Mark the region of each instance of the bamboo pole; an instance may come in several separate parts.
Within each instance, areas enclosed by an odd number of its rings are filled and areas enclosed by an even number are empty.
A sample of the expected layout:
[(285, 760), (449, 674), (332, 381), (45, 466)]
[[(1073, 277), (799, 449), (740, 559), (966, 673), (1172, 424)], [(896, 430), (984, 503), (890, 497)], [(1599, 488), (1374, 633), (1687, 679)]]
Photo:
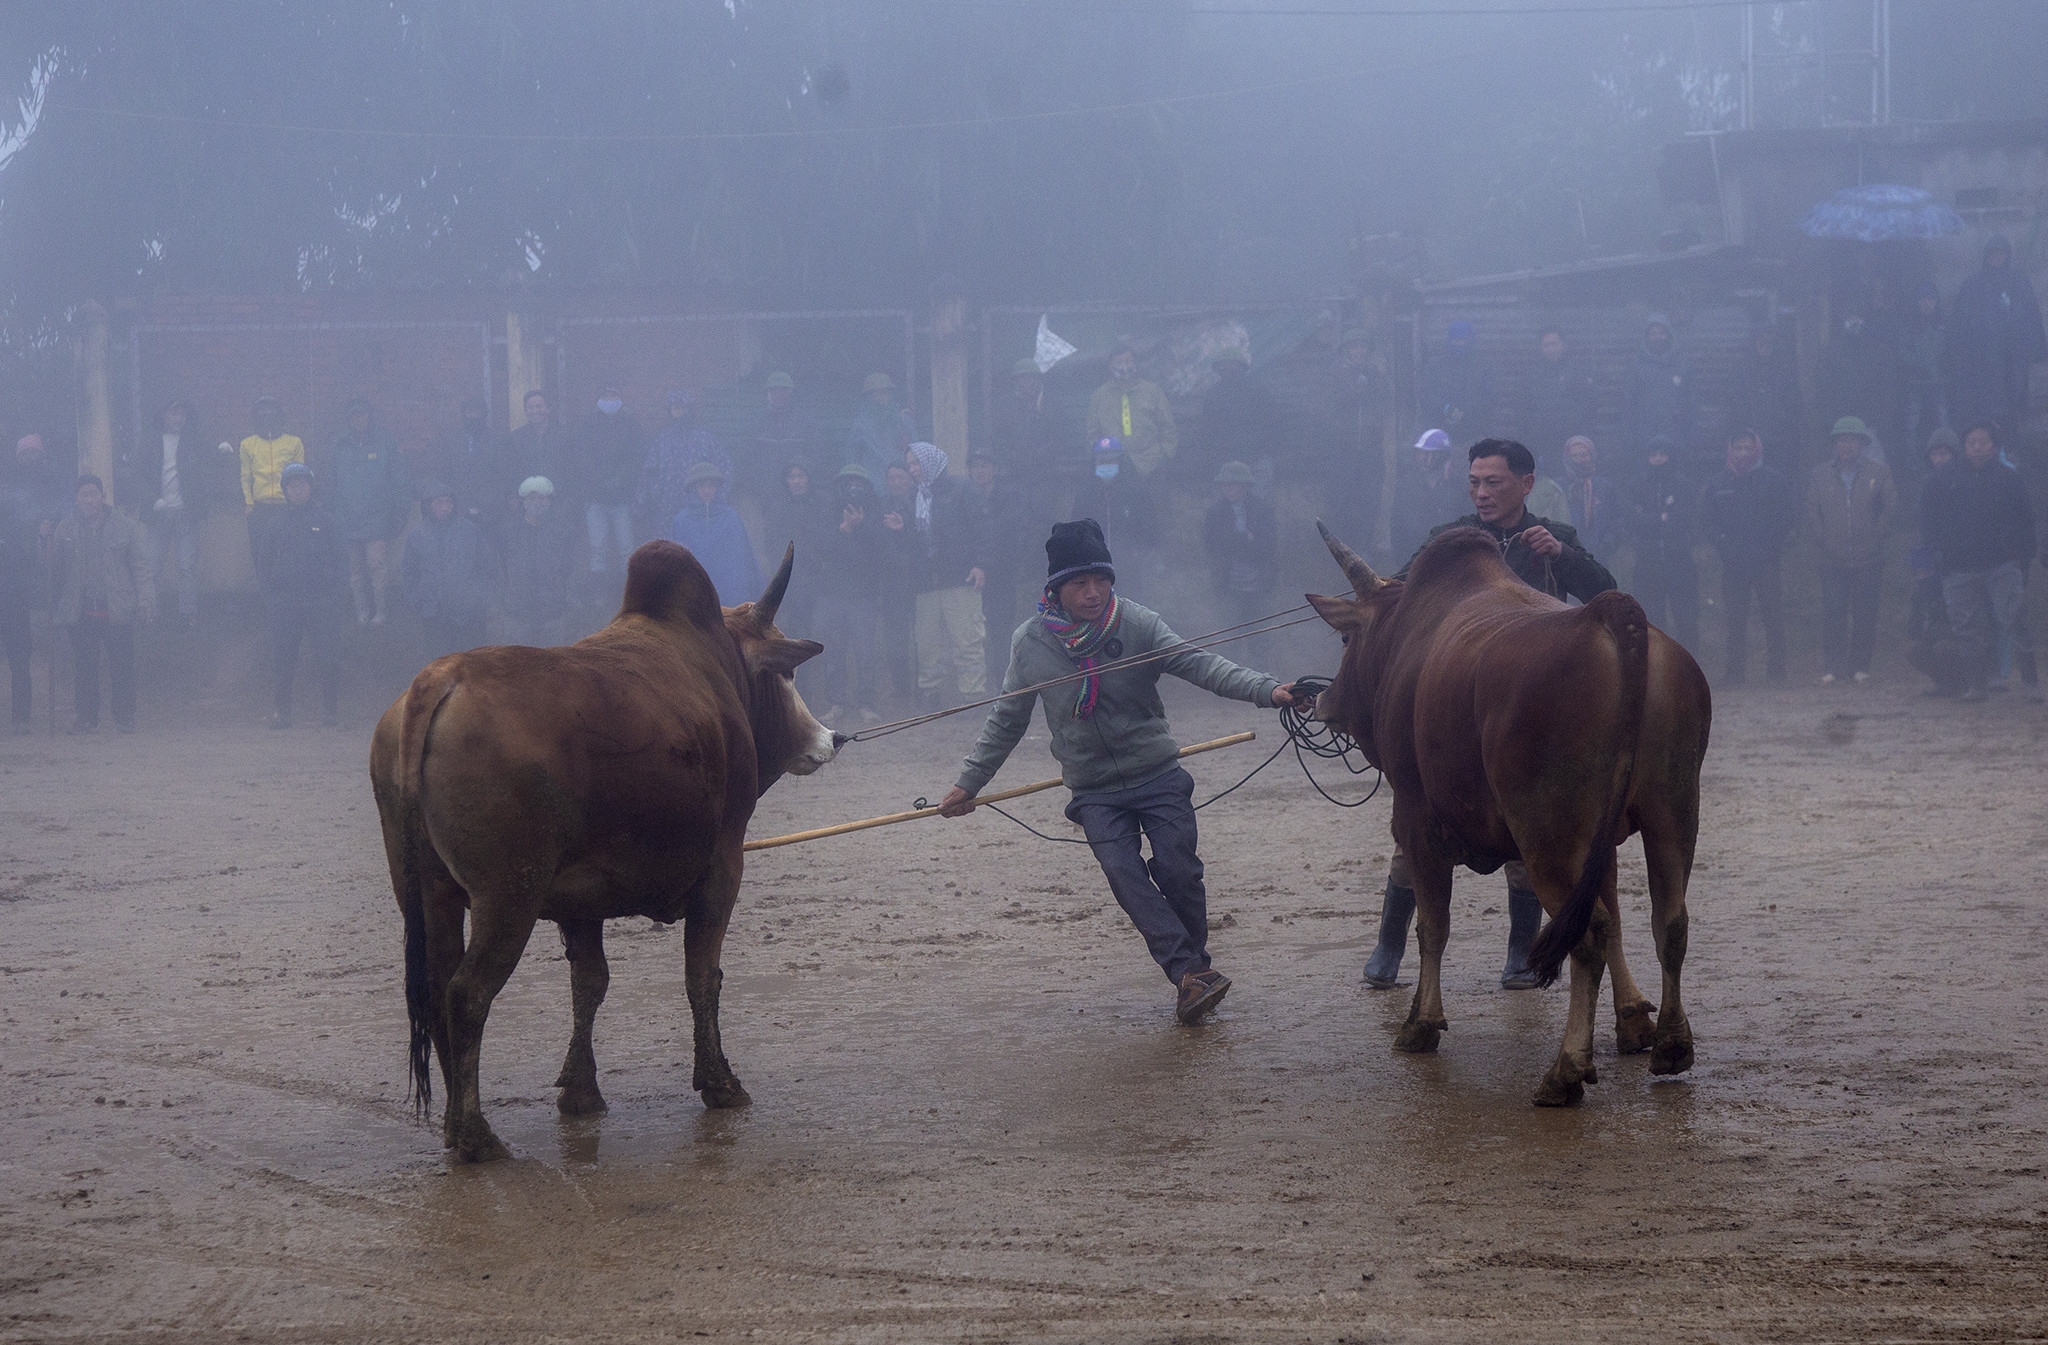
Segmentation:
[[(746, 842), (743, 849), (748, 852), (780, 847), (868, 829), (936, 816), (939, 812), (938, 807), (927, 807), (857, 821)], [(1055, 778), (976, 797), (976, 804), (997, 803), (1048, 790), (1062, 784), (1061, 779)], [(1257, 733), (1248, 731), (1182, 748), (1177, 755), (1182, 758), (1254, 740)]]

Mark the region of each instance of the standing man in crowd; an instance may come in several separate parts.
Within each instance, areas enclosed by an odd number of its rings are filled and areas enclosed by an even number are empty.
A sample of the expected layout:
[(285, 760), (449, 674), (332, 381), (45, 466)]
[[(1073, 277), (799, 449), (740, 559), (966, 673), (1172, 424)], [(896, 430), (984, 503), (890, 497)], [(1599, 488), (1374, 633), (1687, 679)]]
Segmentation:
[(437, 433), (423, 476), (436, 478), (448, 484), (463, 515), (487, 532), (493, 532), (503, 520), (496, 511), (486, 511), (485, 504), (493, 500), (506, 474), (503, 445), (491, 431), (485, 398), (472, 396), (460, 403), (460, 422), (455, 428)]
[(1823, 684), (1852, 679), (1859, 683), (1869, 681), (1880, 597), (1884, 546), (1899, 502), (1889, 467), (1871, 456), (1872, 437), (1860, 418), (1843, 417), (1834, 424), (1832, 459), (1815, 467), (1809, 480), (1806, 503), (1807, 525), (1821, 551)]
[(988, 539), (975, 532), (975, 513), (964, 482), (947, 475), (948, 455), (930, 443), (912, 443), (905, 459), (917, 483), (913, 506), (915, 598), (915, 640), (918, 668), (917, 686), (920, 701), (927, 709), (942, 708), (953, 691), (968, 699), (982, 697), (986, 688), (985, 645), (986, 635), (981, 600), (987, 576), (981, 561)]
[(460, 512), (451, 486), (430, 477), (418, 487), (422, 519), (407, 533), (400, 574), (408, 604), (420, 619), (426, 660), (480, 646), (487, 640), (486, 623), (495, 580), (489, 541), (475, 521)]
[[(1558, 600), (1575, 598), (1583, 602), (1616, 587), (1611, 573), (1582, 546), (1570, 524), (1530, 514), (1525, 504), (1536, 483), (1536, 463), (1529, 449), (1517, 441), (1492, 438), (1476, 442), (1468, 451), (1467, 489), (1474, 511), (1433, 528), (1430, 537), (1454, 527), (1479, 528), (1495, 541), (1507, 566), (1523, 583)], [(1397, 848), (1387, 877), (1378, 939), (1362, 975), (1368, 986), (1377, 989), (1395, 988), (1415, 909), (1414, 878), (1408, 857)], [(1508, 952), (1499, 984), (1506, 989), (1533, 989), (1538, 985), (1528, 958), (1542, 921), (1542, 909), (1522, 861), (1505, 865), (1510, 923)]]
[(251, 407), (254, 432), (239, 443), (242, 492), (248, 519), (252, 556), (266, 522), (259, 515), (285, 505), (280, 478), (286, 464), (305, 461), (304, 445), (299, 437), (285, 432), (282, 405), (274, 396), (259, 396)]
[(1548, 328), (1539, 336), (1537, 365), (1530, 377), (1527, 412), (1530, 439), (1541, 467), (1558, 472), (1561, 453), (1570, 437), (1590, 431), (1599, 405), (1594, 377), (1569, 353), (1566, 342), (1558, 328)]
[(1423, 431), (1412, 448), (1407, 467), (1397, 479), (1390, 533), (1390, 552), (1397, 562), (1413, 555), (1443, 520), (1454, 517), (1467, 501), (1466, 481), (1455, 472), (1455, 455), (1450, 437), (1443, 429), (1433, 428)]
[[(394, 437), (375, 424), (373, 410), (366, 399), (354, 398), (345, 407), (346, 432), (335, 441), (331, 456), (338, 517), (323, 523), (330, 534), (337, 523), (346, 545), (349, 580), (358, 625), (383, 625), (386, 620), (386, 595), (389, 584), (389, 548), (404, 532), (414, 499), (409, 472)], [(322, 636), (315, 634), (311, 642), (318, 658)], [(307, 488), (309, 499), (313, 483), (308, 475)], [(306, 506), (324, 517), (326, 511)]]
[(1607, 551), (1619, 530), (1619, 509), (1612, 480), (1598, 472), (1595, 443), (1582, 433), (1568, 437), (1562, 448), (1565, 470), (1562, 485), (1567, 511), (1558, 520), (1571, 523), (1586, 548)]
[(504, 643), (551, 648), (569, 643), (567, 626), (574, 559), (570, 533), (552, 514), (554, 486), (546, 477), (530, 477), (519, 486), (521, 518), (503, 534), (504, 578), (501, 618)]
[(718, 503), (726, 503), (732, 470), (730, 454), (713, 433), (701, 424), (699, 397), (693, 391), (677, 390), (668, 395), (668, 422), (654, 440), (640, 474), (634, 498), (647, 536), (665, 536), (676, 513), (689, 507), (697, 494), (688, 477), (698, 464), (709, 464), (718, 471)]
[(1007, 665), (1007, 651), (1002, 642), (1002, 632), (1013, 630), (1017, 623), (1016, 606), (1026, 533), (1024, 502), (992, 454), (977, 450), (969, 455), (966, 501), (973, 535), (978, 538), (985, 578), (980, 597), (984, 628), (985, 686), (998, 685)]
[(845, 463), (864, 467), (874, 479), (881, 480), (890, 466), (900, 464), (911, 440), (907, 413), (897, 404), (893, 379), (885, 373), (874, 372), (864, 380), (861, 398), (850, 427), (845, 453)]
[[(768, 485), (769, 473), (785, 470), (789, 463), (801, 463), (808, 473), (817, 473), (822, 465), (819, 459), (818, 428), (797, 403), (797, 389), (793, 377), (785, 371), (770, 372), (763, 384), (764, 414), (752, 437), (749, 470), (757, 478), (751, 484), (757, 491)], [(774, 493), (771, 486), (762, 493)]]
[(1662, 435), (1670, 439), (1681, 454), (1693, 441), (1695, 413), (1695, 393), (1690, 365), (1676, 348), (1671, 320), (1660, 312), (1647, 320), (1643, 342), (1624, 371), (1623, 396), (1625, 433), (1633, 450), (1640, 453), (1652, 438)]
[(922, 549), (914, 524), (917, 482), (909, 467), (901, 460), (888, 467), (879, 504), (881, 531), (878, 538), (882, 580), (879, 591), (881, 645), (894, 695), (907, 702), (916, 699), (916, 670), (914, 652), (915, 593)]
[(1050, 512), (1054, 503), (1051, 498), (1072, 474), (1072, 465), (1065, 460), (1075, 455), (1062, 453), (1062, 435), (1047, 402), (1044, 378), (1034, 359), (1024, 358), (1013, 364), (1007, 395), (998, 397), (992, 410), (993, 440), (1007, 467), (1012, 481), (1035, 493), (1031, 508)]
[(148, 544), (140, 525), (108, 505), (101, 480), (95, 475), (78, 477), (74, 511), (55, 527), (52, 573), (55, 623), (69, 628), (75, 667), (75, 720), (70, 733), (89, 733), (99, 728), (101, 656), (106, 655), (112, 713), (118, 732), (134, 732), (136, 707), (134, 631), (136, 619), (155, 620), (157, 594), (149, 583)]
[(1632, 588), (1650, 620), (1693, 652), (1699, 649), (1699, 582), (1694, 554), (1696, 490), (1673, 461), (1673, 443), (1667, 436), (1656, 436), (1649, 442), (1642, 469), (1629, 483), (1625, 499), (1625, 528), (1636, 552)]
[(1727, 686), (1739, 686), (1745, 683), (1749, 613), (1754, 600), (1765, 634), (1767, 677), (1780, 684), (1786, 675), (1781, 566), (1784, 541), (1794, 524), (1796, 505), (1786, 476), (1764, 461), (1764, 446), (1756, 430), (1738, 429), (1727, 446), (1724, 469), (1711, 479), (1701, 496), (1701, 519), (1706, 536), (1719, 553), (1722, 569), (1723, 606), (1727, 616)]
[(1292, 444), (1291, 427), (1284, 422), (1281, 405), (1266, 384), (1252, 374), (1249, 351), (1233, 345), (1211, 361), (1215, 379), (1204, 399), (1199, 423), (1201, 452), (1199, 465), (1205, 468), (1233, 460), (1262, 465), (1269, 481), (1283, 444)]
[[(202, 519), (224, 491), (221, 471), (228, 457), (210, 448), (199, 433), (189, 404), (179, 400), (165, 407), (157, 417), (158, 435), (138, 447), (128, 473), (117, 472), (118, 497), (137, 505), (150, 538), (150, 586), (158, 589), (167, 570), (172, 571), (178, 624), (188, 630), (197, 618), (199, 593), (198, 542)], [(152, 502), (144, 513), (138, 507), (145, 498)]]
[(1097, 522), (1109, 543), (1125, 556), (1125, 576), (1140, 591), (1155, 581), (1158, 569), (1159, 511), (1150, 485), (1130, 467), (1121, 439), (1108, 435), (1096, 442), (1093, 451), (1093, 473), (1077, 487), (1071, 512)]
[(1945, 351), (1949, 393), (1949, 411), (1954, 423), (1969, 424), (1991, 419), (2011, 434), (2024, 424), (2031, 367), (2048, 358), (2048, 340), (2038, 299), (2026, 274), (2014, 266), (2012, 246), (2006, 238), (1994, 235), (1983, 248), (1982, 269), (1961, 284), (1950, 317)]
[(1864, 425), (1869, 442), (1864, 448), (1877, 462), (1884, 462), (1879, 435), (1867, 428), (1874, 424), (1886, 438), (1893, 437), (1903, 399), (1903, 372), (1897, 348), (1889, 341), (1881, 328), (1872, 326), (1861, 314), (1846, 314), (1824, 348), (1815, 375), (1817, 407), (1824, 424), (1851, 418)]
[(51, 599), (48, 583), (54, 534), (59, 521), (72, 511), (76, 472), (53, 460), (39, 434), (31, 432), (16, 441), (13, 460), (0, 480), (0, 637), (9, 664), (12, 728), (17, 736), (32, 731), (32, 687), (33, 611), (47, 610)]
[(560, 483), (574, 481), (575, 455), (567, 426), (554, 421), (549, 399), (537, 388), (525, 395), (522, 404), (526, 423), (511, 433), (507, 441), (503, 475), (493, 485), (494, 497), (485, 508), (497, 519), (497, 530), (509, 525), (518, 515), (517, 485), (531, 476), (540, 475)]
[(814, 612), (815, 636), (825, 647), (820, 659), (827, 722), (838, 723), (853, 711), (864, 726), (879, 722), (879, 669), (876, 658), (878, 629), (882, 626), (876, 595), (883, 590), (881, 504), (864, 468), (850, 464), (839, 471), (829, 508), (818, 517), (818, 532), (811, 546), (820, 586)]
[[(588, 552), (588, 580), (593, 596), (608, 600), (622, 589), (627, 561), (636, 543), (632, 512), (639, 474), (646, 460), (648, 444), (626, 407), (623, 392), (616, 383), (602, 387), (580, 437), (579, 483), (575, 493), (581, 501)], [(524, 485), (538, 478), (531, 474), (521, 482), (522, 524), (531, 524)], [(549, 483), (547, 511), (552, 513), (554, 492), (553, 477), (539, 476)]]
[(1362, 328), (1344, 329), (1338, 337), (1336, 358), (1330, 372), (1328, 420), (1330, 440), (1320, 459), (1327, 483), (1329, 507), (1339, 525), (1366, 537), (1377, 536), (1377, 510), (1384, 487), (1386, 450), (1393, 442), (1396, 397), (1386, 359), (1375, 349), (1370, 334)]
[[(1037, 618), (1021, 625), (1010, 638), (1011, 656), (1002, 689), (1007, 694), (1083, 671), (1090, 677), (1038, 693), (1012, 694), (997, 703), (940, 810), (947, 817), (964, 816), (1028, 729), (1034, 700), (1042, 701), (1053, 753), (1072, 796), (1065, 815), (1082, 826), (1116, 898), (1177, 991), (1175, 1014), (1182, 1024), (1197, 1024), (1221, 1003), (1231, 981), (1212, 967), (1206, 944), (1207, 918), (1191, 777), (1180, 765), (1156, 685), (1162, 674), (1175, 675), (1219, 696), (1263, 706), (1293, 705), (1292, 688), (1207, 651), (1187, 647), (1158, 614), (1116, 595), (1112, 554), (1093, 520), (1056, 524), (1046, 545), (1049, 571)], [(1181, 645), (1183, 651), (1153, 662), (1096, 673), (1100, 665)], [(1149, 864), (1141, 852), (1146, 837), (1153, 847)]]
[(1436, 425), (1459, 438), (1486, 434), (1495, 418), (1497, 389), (1491, 368), (1478, 351), (1476, 328), (1469, 320), (1460, 319), (1449, 323), (1442, 349), (1426, 362), (1421, 373), (1421, 405), (1424, 422)]
[(1922, 497), (1923, 535), (1933, 547), (1949, 624), (1964, 653), (1965, 701), (1984, 701), (2000, 635), (2009, 635), (2027, 701), (2040, 702), (2043, 698), (2024, 600), (2025, 579), (2036, 553), (2036, 530), (2031, 503), (2018, 471), (2000, 460), (1997, 424), (1987, 420), (1971, 425), (1963, 436), (1961, 457), (1934, 472)]
[(1086, 437), (1097, 442), (1112, 437), (1119, 441), (1123, 462), (1140, 477), (1147, 477), (1176, 455), (1178, 444), (1177, 424), (1165, 394), (1156, 383), (1138, 377), (1135, 350), (1128, 342), (1117, 345), (1108, 363), (1109, 378), (1090, 397), (1085, 428)]
[[(1752, 330), (1750, 345), (1736, 369), (1728, 395), (1731, 429), (1745, 427), (1755, 430), (1765, 443), (1790, 444), (1800, 441), (1803, 403), (1796, 366), (1778, 325), (1767, 320)], [(1682, 442), (1674, 439), (1674, 450)]]
[(274, 712), (268, 727), (282, 731), (293, 723), (293, 688), (301, 643), (306, 643), (321, 684), (324, 726), (338, 724), (339, 655), (336, 628), (341, 590), (350, 580), (351, 543), (344, 549), (344, 532), (314, 500), (314, 477), (304, 463), (291, 463), (281, 473), (286, 506), (265, 516), (267, 525), (259, 539), (254, 565), (264, 602), (274, 664)]
[[(1209, 509), (1204, 521), (1203, 540), (1210, 564), (1212, 583), (1220, 611), (1219, 628), (1252, 626), (1263, 613), (1275, 578), (1275, 521), (1271, 507), (1253, 495), (1254, 475), (1248, 464), (1234, 460), (1223, 464), (1215, 478), (1220, 497)], [(1256, 663), (1269, 651), (1270, 637), (1261, 634), (1244, 643), (1244, 657)]]

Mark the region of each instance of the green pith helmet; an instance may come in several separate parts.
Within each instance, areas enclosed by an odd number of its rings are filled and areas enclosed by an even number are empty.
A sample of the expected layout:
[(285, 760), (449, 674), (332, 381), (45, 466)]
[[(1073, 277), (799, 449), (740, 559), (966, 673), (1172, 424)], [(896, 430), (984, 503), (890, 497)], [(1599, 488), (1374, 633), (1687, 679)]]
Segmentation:
[(1854, 416), (1845, 416), (1838, 419), (1833, 426), (1830, 437), (1835, 438), (1850, 436), (1861, 438), (1867, 443), (1875, 442), (1875, 437), (1861, 418)]
[(786, 372), (778, 371), (770, 374), (764, 381), (764, 388), (769, 389), (777, 389), (794, 390), (796, 385), (792, 376)]

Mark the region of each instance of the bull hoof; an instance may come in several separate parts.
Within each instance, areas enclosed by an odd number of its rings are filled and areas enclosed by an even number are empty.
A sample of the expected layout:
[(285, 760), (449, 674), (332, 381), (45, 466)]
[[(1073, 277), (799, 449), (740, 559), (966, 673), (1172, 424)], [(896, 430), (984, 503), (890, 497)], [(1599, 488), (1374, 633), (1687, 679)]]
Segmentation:
[(1443, 1021), (1408, 1020), (1403, 1026), (1394, 1041), (1394, 1049), (1406, 1053), (1430, 1053), (1437, 1050), (1441, 1035), (1448, 1024)]
[(1616, 1014), (1616, 1037), (1618, 1053), (1626, 1055), (1641, 1053), (1651, 1049), (1654, 1039), (1654, 1007), (1645, 1002), (1622, 1007)]
[(1671, 1075), (1685, 1072), (1693, 1066), (1694, 1058), (1693, 1043), (1690, 1032), (1660, 1038), (1654, 1045), (1650, 1067), (1652, 1075)]
[(458, 1132), (451, 1137), (448, 1145), (455, 1160), (464, 1163), (490, 1162), (510, 1158), (510, 1151), (498, 1138), (486, 1123), (479, 1118), (458, 1128)]
[(1599, 1078), (1596, 1065), (1588, 1064), (1582, 1072), (1582, 1083), (1590, 1085), (1598, 1084)]
[(737, 1079), (733, 1078), (725, 1082), (707, 1084), (700, 1089), (700, 1096), (705, 1106), (714, 1109), (730, 1109), (751, 1106), (751, 1097)]
[(558, 1111), (565, 1116), (583, 1116), (601, 1114), (608, 1110), (608, 1105), (596, 1086), (563, 1086), (563, 1090), (558, 1097)]
[(1577, 1105), (1582, 1101), (1584, 1092), (1582, 1083), (1561, 1077), (1555, 1070), (1546, 1075), (1533, 1096), (1534, 1105), (1541, 1107), (1559, 1107)]

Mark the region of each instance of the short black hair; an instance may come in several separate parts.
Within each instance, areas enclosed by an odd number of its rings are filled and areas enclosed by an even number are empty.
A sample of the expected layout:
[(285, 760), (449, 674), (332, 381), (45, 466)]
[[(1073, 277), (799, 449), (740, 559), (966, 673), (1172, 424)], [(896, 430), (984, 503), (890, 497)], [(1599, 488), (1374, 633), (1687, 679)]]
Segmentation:
[(98, 489), (104, 493), (104, 484), (99, 476), (92, 474), (83, 474), (78, 479), (74, 489), (74, 493), (88, 486)]
[(535, 388), (526, 392), (522, 398), (522, 406), (536, 397), (541, 397), (545, 402), (547, 395), (544, 390), (539, 388)]
[(2001, 433), (1999, 423), (1994, 419), (1986, 418), (1970, 424), (1960, 436), (1959, 443), (1967, 442), (1970, 435), (1980, 430), (1989, 436), (1994, 447), (2001, 442)]
[(1516, 476), (1530, 476), (1536, 473), (1536, 464), (1531, 450), (1518, 441), (1501, 438), (1486, 438), (1474, 443), (1468, 451), (1468, 465), (1486, 457), (1502, 457)]

